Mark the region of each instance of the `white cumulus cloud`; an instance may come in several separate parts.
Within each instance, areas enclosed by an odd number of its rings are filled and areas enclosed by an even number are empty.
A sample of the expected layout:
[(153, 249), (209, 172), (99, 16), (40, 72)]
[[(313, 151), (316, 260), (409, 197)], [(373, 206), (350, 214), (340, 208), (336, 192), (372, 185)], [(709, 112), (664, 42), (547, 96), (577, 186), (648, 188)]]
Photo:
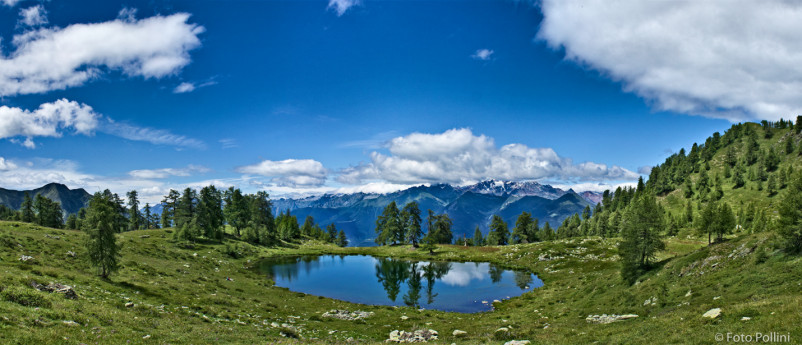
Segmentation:
[(371, 152), (371, 162), (341, 170), (337, 179), (341, 183), (360, 184), (366, 181), (375, 180), (398, 184), (438, 183), (467, 184), (489, 179), (513, 180), (555, 179), (565, 181), (616, 181), (637, 179), (638, 174), (621, 167), (591, 162), (576, 164), (569, 158), (561, 157), (551, 148), (531, 148), (522, 144), (509, 144), (498, 148), (492, 138), (482, 135), (474, 135), (470, 129), (463, 128), (448, 130), (437, 134), (415, 133), (390, 140), (387, 146), (389, 153)]
[(360, 0), (329, 0), (328, 4), (327, 9), (332, 9), (336, 12), (338, 16), (342, 16), (348, 9), (354, 6), (360, 5)]
[(5, 6), (12, 7), (16, 5), (18, 3), (22, 1), (20, 0), (2, 0), (2, 2)]
[(61, 99), (54, 102), (41, 104), (37, 110), (26, 110), (16, 107), (0, 106), (0, 139), (19, 137), (27, 137), (23, 145), (30, 148), (35, 147), (32, 137), (61, 137), (64, 129), (72, 129), (75, 133), (90, 135), (96, 129), (100, 116), (90, 106), (65, 99)]
[(288, 160), (277, 161), (265, 160), (256, 164), (239, 167), (235, 171), (246, 174), (253, 174), (270, 177), (272, 182), (280, 186), (307, 187), (317, 187), (322, 185), (326, 182), (327, 172), (321, 163), (317, 161), (309, 159), (286, 159)]
[(196, 87), (193, 83), (185, 82), (183, 82), (174, 88), (173, 92), (176, 93), (185, 93), (194, 91)]
[(3, 157), (0, 157), (0, 171), (4, 171), (16, 169), (17, 165), (12, 162), (8, 161)]
[(655, 109), (727, 119), (733, 121), (758, 118), (772, 120), (794, 116), (802, 112), (802, 50), (799, 34), (802, 30), (802, 2), (781, 0), (751, 1), (697, 1), (587, 0), (543, 0), (540, 5), (544, 16), (538, 36), (554, 48), (564, 48), (567, 59), (599, 71), (615, 80), (622, 82), (626, 91), (635, 93), (653, 103)]
[(20, 23), (27, 26), (34, 26), (43, 25), (48, 23), (47, 13), (42, 5), (38, 5), (27, 8), (20, 10)]
[(474, 54), (471, 55), (472, 58), (479, 60), (486, 61), (491, 59), (491, 55), (495, 52), (493, 50), (485, 49), (477, 49)]
[(158, 78), (173, 74), (191, 62), (189, 51), (201, 45), (198, 35), (204, 31), (203, 27), (188, 23), (189, 14), (179, 13), (167, 16), (156, 16), (135, 21), (119, 19), (107, 22), (87, 24), (75, 24), (62, 28), (43, 28), (15, 35), (12, 42), (16, 50), (7, 55), (0, 55), (0, 96), (38, 93), (78, 86), (101, 75), (105, 70), (119, 70), (130, 76), (141, 76), (147, 78)]

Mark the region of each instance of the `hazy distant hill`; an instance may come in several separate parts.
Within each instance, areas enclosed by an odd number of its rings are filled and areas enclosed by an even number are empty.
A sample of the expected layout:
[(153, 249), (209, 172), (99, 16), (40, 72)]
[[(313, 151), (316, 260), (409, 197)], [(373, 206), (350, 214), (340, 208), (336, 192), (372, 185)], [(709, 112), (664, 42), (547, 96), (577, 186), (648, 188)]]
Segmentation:
[(55, 183), (50, 183), (42, 187), (31, 190), (23, 191), (12, 190), (0, 188), (0, 203), (14, 209), (19, 209), (23, 201), (24, 195), (27, 191), (33, 199), (39, 194), (61, 204), (62, 209), (67, 213), (77, 213), (79, 209), (87, 205), (91, 195), (82, 188), (76, 189), (69, 189), (66, 185)]
[(322, 227), (333, 222), (339, 229), (343, 229), (353, 244), (369, 244), (375, 235), (374, 231), (376, 218), (387, 204), (394, 201), (401, 207), (408, 202), (417, 201), (425, 219), (428, 208), (437, 213), (448, 213), (454, 222), (452, 230), (456, 238), (464, 234), (471, 237), (477, 224), (485, 234), (490, 218), (495, 214), (501, 215), (507, 221), (511, 230), (518, 215), (524, 211), (530, 212), (543, 223), (548, 222), (555, 228), (567, 217), (582, 210), (586, 205), (594, 205), (600, 198), (600, 193), (586, 192), (580, 195), (571, 190), (567, 191), (534, 182), (507, 182), (490, 180), (463, 187), (440, 184), (429, 186), (419, 186), (388, 194), (371, 194), (365, 193), (343, 194), (329, 194), (299, 199), (283, 199), (273, 200), (275, 214), (289, 209), (301, 224), (307, 215), (311, 215)]

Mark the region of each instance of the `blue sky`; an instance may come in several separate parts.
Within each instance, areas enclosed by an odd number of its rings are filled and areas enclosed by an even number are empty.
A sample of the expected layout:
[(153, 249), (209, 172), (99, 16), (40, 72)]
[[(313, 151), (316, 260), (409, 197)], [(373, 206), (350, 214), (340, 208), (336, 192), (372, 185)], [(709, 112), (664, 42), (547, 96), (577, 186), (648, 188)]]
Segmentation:
[[(799, 43), (787, 35), (799, 21), (799, 6), (780, 2), (771, 6), (745, 5), (709, 26), (696, 25), (716, 4), (675, 3), (672, 13), (657, 5), (623, 1), (616, 8), (597, 1), (335, 1), (52, 1), (1, 0), (0, 5), (0, 187), (12, 189), (34, 188), (50, 181), (94, 191), (107, 187), (119, 193), (137, 188), (147, 201), (156, 201), (170, 189), (209, 184), (238, 186), (248, 191), (267, 190), (274, 196), (357, 190), (388, 191), (419, 183), (470, 183), (487, 178), (536, 181), (593, 190), (633, 182), (646, 167), (662, 162), (667, 155), (728, 127), (734, 121), (796, 117), (799, 68), (792, 62), (800, 54)], [(735, 25), (764, 25), (761, 16), (774, 16), (778, 29), (745, 36)], [(771, 56), (755, 49), (750, 40), (774, 44)], [(732, 42), (720, 49), (714, 42)]]

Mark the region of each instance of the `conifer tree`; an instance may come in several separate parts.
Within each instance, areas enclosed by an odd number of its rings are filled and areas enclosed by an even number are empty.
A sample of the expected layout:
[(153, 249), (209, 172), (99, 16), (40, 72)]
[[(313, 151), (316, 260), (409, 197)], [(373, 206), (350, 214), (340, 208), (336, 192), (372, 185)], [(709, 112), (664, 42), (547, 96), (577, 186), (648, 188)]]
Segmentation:
[(175, 207), (175, 214), (174, 225), (179, 228), (190, 223), (194, 216), (197, 200), (196, 195), (196, 191), (190, 188), (186, 188), (178, 201), (177, 205)]
[(272, 204), (267, 193), (263, 191), (260, 191), (255, 194), (246, 196), (250, 205), (249, 213), (250, 217), (245, 233), (248, 241), (252, 243), (258, 243), (264, 245), (270, 245), (276, 242), (277, 238), (275, 220), (272, 211)]
[(193, 227), (197, 228), (203, 236), (209, 239), (220, 241), (223, 237), (223, 232), (222, 227), (225, 219), (222, 208), (222, 196), (215, 186), (212, 185), (202, 188), (199, 194), (197, 206), (193, 218)]
[(436, 216), (433, 224), (433, 228), (427, 236), (432, 243), (441, 244), (450, 244), (453, 239), (453, 235), (451, 229), (453, 222), (450, 217), (446, 214)]
[(539, 237), (541, 236), (540, 232), (539, 219), (535, 218), (534, 218), (527, 229), (527, 239), (529, 243), (532, 243), (537, 242), (543, 240)]
[(328, 235), (327, 242), (332, 243), (336, 243), (338, 233), (336, 228), (334, 224), (330, 223), (327, 227), (327, 233)]
[(35, 218), (35, 214), (33, 208), (33, 202), (28, 192), (25, 192), (21, 206), (20, 210), (21, 214), (21, 221), (24, 222), (30, 223), (34, 222)]
[(86, 218), (83, 222), (83, 228), (88, 235), (86, 243), (87, 250), (91, 263), (98, 268), (100, 277), (106, 278), (118, 269), (119, 251), (119, 247), (117, 243), (115, 224), (118, 213), (116, 202), (100, 193), (96, 193), (89, 202)]
[(771, 174), (768, 179), (766, 188), (769, 195), (769, 196), (773, 196), (777, 194), (777, 184), (775, 176), (775, 174)]
[(139, 205), (138, 194), (136, 190), (132, 190), (127, 193), (128, 201), (129, 212), (128, 223), (128, 231), (139, 230), (141, 226), (141, 214), (139, 210)]
[[(778, 233), (783, 242), (782, 244), (785, 251), (794, 254), (802, 253), (802, 174), (796, 174), (790, 182), (788, 187), (779, 205), (779, 210)], [(796, 128), (800, 128), (802, 123), (798, 116)]]
[(622, 259), (622, 278), (630, 284), (634, 282), (644, 269), (650, 266), (658, 251), (665, 248), (665, 244), (660, 237), (660, 233), (664, 227), (663, 212), (653, 196), (646, 194), (635, 199), (633, 203), (627, 208), (621, 227), (622, 240), (619, 244), (619, 254)]
[(532, 224), (532, 218), (530, 213), (523, 211), (518, 217), (514, 228), (512, 234), (511, 238), (511, 242), (514, 244), (529, 242), (527, 232), (529, 231)]
[(401, 213), (402, 221), (405, 234), (404, 238), (406, 242), (411, 244), (416, 248), (420, 239), (422, 238), (423, 234), (421, 223), (422, 221), (421, 216), (421, 212), (419, 208), (418, 203), (413, 201), (405, 205)]
[(492, 219), (489, 227), (490, 231), (487, 238), (488, 245), (507, 245), (508, 243), (509, 232), (507, 224), (503, 220), (499, 215), (494, 215)]
[(484, 244), (484, 239), (481, 231), (479, 226), (477, 225), (472, 239), (474, 246), (483, 246)]
[(174, 220), (176, 213), (176, 208), (181, 197), (181, 195), (177, 190), (170, 189), (167, 196), (161, 201), (162, 205), (163, 205), (161, 217), (161, 224), (162, 228), (168, 228), (174, 225)]
[(393, 201), (385, 207), (381, 215), (377, 218), (375, 231), (377, 235), (376, 240), (375, 240), (377, 244), (382, 245), (392, 244), (398, 242), (403, 241), (404, 233), (403, 225), (401, 221), (399, 211), (395, 202)]
[(339, 232), (337, 236), (336, 244), (341, 247), (346, 247), (348, 244), (348, 240), (347, 240), (345, 232), (343, 230), (339, 230)]
[(307, 215), (305, 219), (304, 223), (301, 228), (301, 234), (304, 236), (309, 236), (309, 237), (313, 236), (314, 226), (315, 224), (314, 219), (311, 215)]
[(67, 218), (66, 224), (66, 228), (72, 230), (77, 230), (78, 228), (78, 223), (77, 216), (74, 214), (69, 214)]
[(237, 237), (241, 237), (241, 231), (247, 226), (250, 219), (249, 210), (250, 209), (246, 199), (239, 188), (230, 187), (224, 194), (224, 213), (226, 222), (234, 229)]
[(153, 227), (151, 223), (152, 219), (151, 207), (150, 206), (147, 202), (143, 209), (143, 215), (144, 229), (152, 229)]

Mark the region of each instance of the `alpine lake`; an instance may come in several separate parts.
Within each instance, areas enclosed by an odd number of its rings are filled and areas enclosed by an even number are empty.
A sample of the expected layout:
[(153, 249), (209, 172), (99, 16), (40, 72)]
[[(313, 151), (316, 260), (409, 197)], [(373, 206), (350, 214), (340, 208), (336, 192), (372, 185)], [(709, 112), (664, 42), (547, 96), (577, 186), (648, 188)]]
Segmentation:
[(542, 286), (543, 282), (534, 274), (524, 271), (507, 270), (490, 263), (470, 262), (415, 261), (363, 255), (319, 255), (269, 258), (259, 262), (259, 271), (274, 281), (276, 286), (287, 288), (292, 291), (331, 298), (354, 303), (374, 305), (402, 306), (465, 313), (471, 313), (493, 310), (492, 301), (512, 298)]

